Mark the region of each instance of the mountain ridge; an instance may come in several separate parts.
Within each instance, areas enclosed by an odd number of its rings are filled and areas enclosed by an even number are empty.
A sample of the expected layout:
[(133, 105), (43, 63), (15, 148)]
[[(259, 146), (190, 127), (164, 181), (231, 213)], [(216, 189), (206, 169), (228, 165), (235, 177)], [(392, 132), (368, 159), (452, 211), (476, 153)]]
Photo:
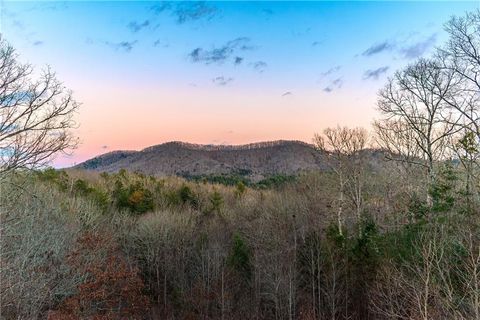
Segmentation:
[(139, 151), (129, 150), (116, 150), (95, 157), (73, 167), (97, 171), (114, 172), (124, 169), (131, 171), (137, 171), (147, 174), (158, 176), (176, 175), (191, 176), (237, 174), (245, 175), (253, 180), (258, 180), (273, 175), (294, 175), (304, 171), (322, 170), (326, 169), (323, 153), (317, 150), (314, 145), (299, 140), (277, 140), (273, 141), (265, 141), (240, 145), (208, 145), (196, 144), (179, 141), (173, 141), (147, 147)]
[(315, 146), (306, 142), (298, 140), (274, 140), (270, 141), (263, 141), (245, 144), (234, 145), (212, 144), (198, 144), (180, 141), (171, 141), (156, 145), (150, 146), (139, 151), (148, 151), (152, 149), (157, 147), (161, 147), (167, 145), (177, 145), (185, 147), (194, 150), (214, 151), (215, 150), (245, 150), (261, 148), (266, 147), (286, 145), (293, 143), (300, 144), (308, 146), (315, 148)]

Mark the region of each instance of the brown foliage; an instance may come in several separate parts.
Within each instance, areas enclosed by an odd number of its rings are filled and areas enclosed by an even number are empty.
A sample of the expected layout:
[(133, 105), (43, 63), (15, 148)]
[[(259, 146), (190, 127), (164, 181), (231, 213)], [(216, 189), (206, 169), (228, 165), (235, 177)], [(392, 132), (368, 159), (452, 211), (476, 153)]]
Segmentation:
[(150, 306), (148, 298), (143, 294), (144, 284), (140, 277), (138, 268), (130, 265), (128, 261), (122, 254), (113, 240), (110, 236), (87, 233), (79, 239), (76, 247), (69, 257), (68, 262), (75, 269), (88, 275), (85, 282), (79, 285), (77, 293), (63, 302), (58, 310), (49, 313), (48, 319), (52, 320), (61, 319), (92, 319), (96, 320), (119, 319), (140, 319), (145, 318)]

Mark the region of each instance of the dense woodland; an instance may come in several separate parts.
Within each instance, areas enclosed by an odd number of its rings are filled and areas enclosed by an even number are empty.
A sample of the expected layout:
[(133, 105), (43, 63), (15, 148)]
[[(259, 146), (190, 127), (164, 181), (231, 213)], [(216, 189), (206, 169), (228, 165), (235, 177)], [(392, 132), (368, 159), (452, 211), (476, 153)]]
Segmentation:
[[(77, 143), (68, 133), (76, 106), (69, 92), (63, 92), (53, 73), (48, 72), (35, 84), (28, 83), (30, 67), (17, 62), (14, 50), (2, 39), (0, 51), (0, 160), (1, 246), (0, 291), (2, 319), (360, 319), (480, 319), (480, 77), (480, 11), (454, 17), (444, 26), (450, 38), (432, 57), (416, 61), (394, 75), (379, 93), (378, 104), (379, 115), (371, 132), (361, 128), (330, 127), (314, 137), (316, 147), (327, 155), (328, 170), (304, 173), (294, 178), (272, 177), (269, 184), (258, 185), (218, 178), (189, 180), (181, 177), (155, 177), (136, 172), (99, 173), (72, 169), (58, 170), (43, 168), (50, 156)], [(381, 151), (383, 161), (373, 166), (368, 155), (372, 147)]]

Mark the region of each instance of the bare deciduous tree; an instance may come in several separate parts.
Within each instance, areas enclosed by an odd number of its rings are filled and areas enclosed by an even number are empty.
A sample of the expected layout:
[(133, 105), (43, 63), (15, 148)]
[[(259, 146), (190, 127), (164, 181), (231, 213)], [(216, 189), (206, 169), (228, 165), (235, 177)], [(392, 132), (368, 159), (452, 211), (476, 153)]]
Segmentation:
[[(477, 147), (480, 143), (480, 10), (476, 10), (459, 17), (452, 17), (445, 26), (449, 39), (445, 46), (439, 48), (436, 57), (439, 62), (440, 67), (451, 72), (458, 78), (461, 85), (455, 95), (444, 98), (445, 102), (451, 111), (462, 118), (457, 125), (464, 130), (463, 138), (459, 140), (459, 143), (453, 148), (462, 165), (466, 171), (466, 190), (470, 197), (472, 191), (474, 191), (472, 177), (478, 181), (478, 176), (474, 176), (474, 168), (478, 168), (479, 152)], [(465, 145), (467, 142), (469, 146)]]
[(374, 123), (379, 146), (390, 152), (390, 158), (414, 165), (425, 167), (429, 183), (434, 182), (434, 166), (436, 161), (443, 159), (450, 137), (462, 129), (458, 127), (460, 116), (450, 113), (444, 100), (455, 94), (455, 89), (458, 84), (454, 74), (441, 69), (434, 61), (422, 59), (409, 66), (405, 70), (397, 72), (379, 94), (378, 108), (383, 117)]
[(324, 130), (323, 135), (316, 134), (314, 138), (314, 142), (318, 149), (325, 152), (327, 161), (330, 167), (337, 176), (339, 184), (339, 191), (337, 220), (339, 233), (342, 234), (343, 208), (347, 196), (352, 201), (358, 220), (360, 217), (363, 205), (363, 187), (364, 181), (363, 176), (365, 167), (361, 152), (366, 148), (368, 141), (368, 134), (366, 130), (362, 128), (356, 128), (338, 127), (336, 128), (328, 128)]
[(439, 62), (439, 67), (453, 73), (462, 83), (459, 92), (453, 95), (443, 97), (444, 101), (448, 104), (452, 111), (463, 117), (461, 125), (475, 133), (478, 139), (480, 139), (480, 40), (480, 11), (478, 10), (459, 17), (452, 17), (445, 27), (445, 29), (449, 35), (449, 39), (445, 46), (439, 49), (436, 57)]
[(0, 38), (0, 174), (19, 168), (37, 168), (43, 166), (49, 162), (54, 154), (72, 149), (77, 145), (77, 141), (72, 135), (70, 130), (75, 126), (73, 116), (78, 107), (70, 92), (57, 80), (54, 73), (48, 68), (40, 74), (37, 79), (33, 81), (34, 69), (28, 64), (23, 64), (18, 61), (18, 55), (15, 51), (5, 40)]

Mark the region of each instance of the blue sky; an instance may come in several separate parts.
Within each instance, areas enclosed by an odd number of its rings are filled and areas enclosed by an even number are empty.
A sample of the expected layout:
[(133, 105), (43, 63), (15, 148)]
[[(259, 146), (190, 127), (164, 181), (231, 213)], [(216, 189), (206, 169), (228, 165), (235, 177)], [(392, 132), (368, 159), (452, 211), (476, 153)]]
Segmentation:
[(77, 1), (55, 2), (25, 2), (3, 1), (0, 6), (0, 32), (20, 53), (20, 59), (39, 67), (49, 64), (67, 87), (71, 88), (82, 105), (78, 118), (81, 125), (78, 134), (83, 143), (72, 161), (77, 161), (111, 149), (136, 149), (171, 140), (185, 140), (198, 143), (240, 143), (276, 139), (295, 139), (310, 141), (313, 134), (328, 126), (339, 124), (368, 127), (375, 116), (376, 93), (392, 73), (421, 56), (428, 56), (434, 47), (442, 45), (446, 38), (442, 25), (453, 15), (460, 15), (480, 7), (479, 2), (391, 2), (336, 1), (322, 2), (149, 2)]

